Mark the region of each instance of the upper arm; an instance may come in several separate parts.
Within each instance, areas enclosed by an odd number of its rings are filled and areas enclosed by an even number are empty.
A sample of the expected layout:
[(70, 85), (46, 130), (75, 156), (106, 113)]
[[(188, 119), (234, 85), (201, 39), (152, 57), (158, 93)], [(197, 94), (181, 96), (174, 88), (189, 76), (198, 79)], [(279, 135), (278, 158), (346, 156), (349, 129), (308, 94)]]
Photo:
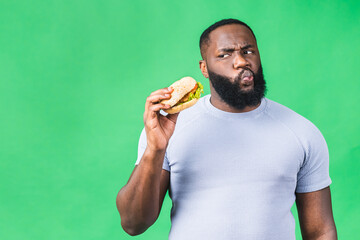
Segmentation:
[[(170, 178), (170, 172), (166, 170), (162, 169), (160, 180), (160, 184), (159, 201), (159, 210), (158, 214), (160, 213), (164, 199), (169, 188)], [(136, 165), (133, 170), (133, 171), (130, 176), (128, 182), (129, 182), (135, 172), (138, 167), (138, 165)]]
[(330, 189), (331, 188), (327, 187), (323, 189), (318, 191), (303, 193), (296, 193), (296, 202), (298, 213), (302, 236), (303, 236), (303, 239), (319, 239), (316, 237), (328, 234), (333, 237), (325, 239), (337, 239), (336, 234), (336, 229), (333, 217), (331, 199)]

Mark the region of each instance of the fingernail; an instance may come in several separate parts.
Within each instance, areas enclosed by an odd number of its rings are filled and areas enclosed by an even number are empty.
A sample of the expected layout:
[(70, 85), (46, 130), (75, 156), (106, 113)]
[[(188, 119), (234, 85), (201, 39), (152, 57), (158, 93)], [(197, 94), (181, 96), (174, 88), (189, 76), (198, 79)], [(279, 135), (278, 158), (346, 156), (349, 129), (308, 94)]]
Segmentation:
[(168, 90), (171, 91), (173, 89), (170, 87), (168, 87)]
[(169, 94), (165, 94), (165, 97), (169, 97), (170, 95)]

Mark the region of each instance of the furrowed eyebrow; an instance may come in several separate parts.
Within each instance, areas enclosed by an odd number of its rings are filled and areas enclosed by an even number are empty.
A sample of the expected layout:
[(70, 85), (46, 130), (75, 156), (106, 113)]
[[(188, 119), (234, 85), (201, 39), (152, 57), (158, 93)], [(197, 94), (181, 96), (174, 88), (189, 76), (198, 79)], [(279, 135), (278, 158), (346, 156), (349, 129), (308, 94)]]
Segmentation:
[[(217, 50), (220, 52), (232, 52), (236, 49), (233, 47), (224, 47), (226, 48), (221, 48)], [(240, 48), (243, 50), (244, 50), (254, 47), (254, 45), (248, 44)]]

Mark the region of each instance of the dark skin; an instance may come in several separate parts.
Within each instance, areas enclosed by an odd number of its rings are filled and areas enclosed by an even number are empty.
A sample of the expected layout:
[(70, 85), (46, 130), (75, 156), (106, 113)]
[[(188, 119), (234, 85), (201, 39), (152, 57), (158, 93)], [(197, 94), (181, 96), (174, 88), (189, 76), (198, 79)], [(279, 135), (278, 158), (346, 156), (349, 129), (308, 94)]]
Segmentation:
[(146, 100), (143, 119), (147, 138), (147, 146), (139, 164), (134, 169), (127, 183), (119, 192), (116, 199), (116, 203), (121, 219), (121, 224), (124, 230), (130, 235), (134, 236), (142, 233), (154, 223), (158, 217), (161, 209), (164, 198), (169, 187), (170, 173), (162, 168), (163, 161), (169, 140), (174, 130), (178, 114), (172, 114), (167, 116), (163, 116), (159, 113), (160, 109), (166, 109), (171, 107), (158, 102), (164, 99), (169, 99), (173, 89), (165, 88), (152, 92)]
[[(260, 57), (256, 41), (249, 29), (239, 24), (231, 24), (229, 25), (221, 26), (210, 33), (210, 42), (203, 47), (202, 52), (203, 60), (199, 61), (201, 71), (205, 78), (209, 78), (208, 69), (215, 73), (229, 77), (233, 81), (238, 74), (242, 71), (244, 67), (251, 69), (255, 73), (257, 72), (260, 66)], [(236, 113), (247, 112), (253, 110), (259, 106), (246, 107), (245, 109), (237, 109), (230, 106), (224, 102), (216, 92), (210, 81), (211, 102), (215, 107), (224, 111)], [(253, 80), (251, 84), (244, 85), (244, 81), (240, 83), (244, 90), (249, 90), (253, 89)]]
[(330, 188), (328, 187), (318, 191), (306, 193), (296, 193), (296, 202), (300, 225), (303, 239), (308, 240), (333, 240), (337, 239), (337, 233), (333, 217), (332, 209)]
[[(121, 217), (121, 224), (124, 230), (131, 235), (141, 234), (155, 222), (159, 215), (165, 195), (169, 188), (170, 173), (162, 169), (162, 165), (168, 141), (173, 133), (178, 114), (170, 115), (165, 117), (159, 114), (159, 109), (170, 108), (158, 102), (163, 99), (169, 99), (173, 90), (165, 88), (152, 92), (145, 103), (144, 122), (147, 139), (147, 147), (139, 165), (135, 167), (127, 183), (119, 192), (116, 199), (117, 207)], [(203, 60), (199, 61), (201, 72), (208, 79), (208, 69), (216, 73), (229, 77), (233, 80), (241, 71), (244, 66), (257, 73), (261, 63), (256, 41), (250, 30), (241, 25), (233, 24), (219, 27), (210, 33), (210, 41), (207, 45), (202, 47)], [(337, 239), (336, 230), (332, 212), (330, 191), (329, 187), (318, 191), (307, 193), (296, 193), (296, 202), (303, 239), (310, 240), (332, 240)], [(215, 107), (224, 111), (238, 113), (253, 110), (259, 106), (247, 107), (243, 110), (235, 109), (225, 103), (216, 93), (210, 82), (211, 102)], [(240, 82), (246, 91), (253, 88), (253, 83)]]

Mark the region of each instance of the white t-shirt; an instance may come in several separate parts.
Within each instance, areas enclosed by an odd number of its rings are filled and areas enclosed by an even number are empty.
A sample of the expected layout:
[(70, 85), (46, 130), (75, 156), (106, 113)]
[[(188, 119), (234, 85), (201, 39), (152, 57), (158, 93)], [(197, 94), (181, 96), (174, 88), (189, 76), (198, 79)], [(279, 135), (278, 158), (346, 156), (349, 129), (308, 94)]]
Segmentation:
[[(288, 240), (295, 239), (295, 220), (290, 210), (295, 200), (295, 192), (310, 192), (322, 189), (330, 185), (328, 148), (320, 131), (308, 120), (286, 107), (264, 97), (259, 107), (252, 111), (244, 113), (229, 113), (215, 108), (210, 102), (210, 95), (205, 95), (194, 106), (181, 112), (178, 118), (174, 133), (169, 142), (164, 160), (163, 169), (170, 171), (170, 195), (173, 204), (171, 212), (171, 227), (169, 239), (176, 240), (207, 239), (205, 240), (236, 239), (257, 240), (261, 239), (272, 240)], [(143, 129), (139, 142), (137, 163), (138, 165), (146, 147), (146, 135)]]

